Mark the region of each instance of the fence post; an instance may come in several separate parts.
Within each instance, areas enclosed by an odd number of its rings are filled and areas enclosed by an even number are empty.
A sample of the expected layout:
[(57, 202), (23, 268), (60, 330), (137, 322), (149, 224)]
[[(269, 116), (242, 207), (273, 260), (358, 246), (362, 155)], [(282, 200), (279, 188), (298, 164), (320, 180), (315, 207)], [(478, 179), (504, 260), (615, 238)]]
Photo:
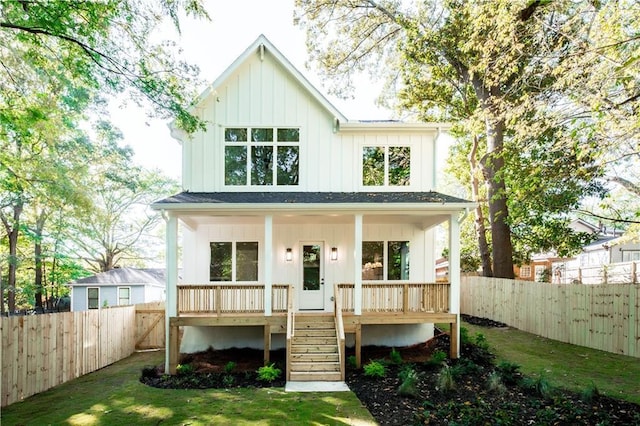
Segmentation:
[(634, 260), (631, 265), (631, 280), (632, 284), (636, 284), (637, 282), (636, 276), (637, 270), (637, 264)]

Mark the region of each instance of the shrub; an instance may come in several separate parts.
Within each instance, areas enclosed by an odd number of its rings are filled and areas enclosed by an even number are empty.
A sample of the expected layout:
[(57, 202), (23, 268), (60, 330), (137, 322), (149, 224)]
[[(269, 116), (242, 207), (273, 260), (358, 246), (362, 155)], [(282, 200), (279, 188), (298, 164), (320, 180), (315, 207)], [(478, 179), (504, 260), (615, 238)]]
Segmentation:
[(432, 354), (429, 360), (428, 359), (428, 364), (433, 365), (441, 365), (447, 358), (447, 353), (441, 350), (437, 350), (432, 353)]
[(188, 375), (194, 372), (194, 367), (190, 364), (178, 364), (176, 368), (176, 373), (179, 375)]
[(223, 386), (226, 388), (232, 387), (236, 379), (231, 375), (227, 375), (229, 374), (225, 375), (224, 375), (222, 379)]
[(460, 341), (462, 345), (469, 344), (471, 343), (471, 338), (470, 340), (468, 329), (465, 327), (460, 327)]
[(400, 352), (398, 351), (394, 348), (393, 347), (390, 353), (390, 357), (391, 363), (397, 365), (402, 364), (403, 361)]
[(349, 366), (351, 368), (356, 369), (357, 367), (357, 360), (355, 355), (349, 355), (351, 356), (347, 357), (347, 366)]
[(521, 384), (523, 388), (529, 391), (535, 395), (540, 396), (544, 398), (550, 398), (553, 394), (554, 390), (552, 386), (545, 377), (541, 374), (538, 378), (526, 378), (522, 380)]
[(581, 392), (581, 399), (586, 402), (590, 403), (598, 397), (600, 396), (600, 392), (596, 386), (592, 381), (591, 384)]
[(233, 361), (228, 361), (230, 362), (227, 362), (224, 368), (224, 372), (228, 374), (230, 373), (236, 368), (237, 364), (237, 363)]
[(459, 379), (463, 376), (475, 375), (481, 372), (482, 368), (471, 360), (472, 359), (462, 358), (457, 361), (450, 369), (452, 374), (455, 379)]
[(521, 365), (507, 361), (501, 361), (496, 367), (496, 371), (500, 376), (503, 382), (508, 385), (512, 385), (517, 384), (522, 374), (519, 371)]
[(271, 363), (273, 364), (261, 367), (257, 370), (258, 380), (270, 383), (279, 378), (282, 372), (279, 368), (275, 367), (275, 363)]
[(475, 345), (479, 348), (483, 349), (484, 350), (489, 350), (489, 345), (487, 341), (485, 336), (481, 333), (477, 332), (475, 336)]
[(505, 392), (506, 388), (503, 382), (501, 377), (498, 373), (494, 371), (494, 372), (490, 373), (488, 377), (487, 386), (488, 390), (495, 393), (501, 394)]
[(417, 384), (419, 380), (419, 376), (417, 372), (411, 366), (400, 371), (399, 376), (401, 383), (397, 391), (398, 394), (402, 396), (416, 397), (418, 395)]
[(364, 375), (368, 377), (373, 377), (382, 378), (386, 376), (386, 368), (384, 364), (378, 361), (371, 361), (363, 367), (364, 371)]
[(445, 364), (440, 371), (437, 378), (437, 385), (438, 389), (445, 393), (451, 391), (455, 389), (455, 381), (454, 376), (450, 368)]

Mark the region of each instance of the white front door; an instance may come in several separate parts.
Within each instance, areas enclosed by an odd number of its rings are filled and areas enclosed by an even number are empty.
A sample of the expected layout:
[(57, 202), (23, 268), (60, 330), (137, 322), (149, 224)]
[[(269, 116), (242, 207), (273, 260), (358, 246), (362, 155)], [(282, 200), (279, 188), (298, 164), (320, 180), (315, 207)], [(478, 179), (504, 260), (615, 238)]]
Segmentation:
[(299, 310), (324, 310), (324, 252), (323, 243), (319, 242), (310, 242), (301, 244), (301, 264), (302, 290), (300, 291), (299, 306)]

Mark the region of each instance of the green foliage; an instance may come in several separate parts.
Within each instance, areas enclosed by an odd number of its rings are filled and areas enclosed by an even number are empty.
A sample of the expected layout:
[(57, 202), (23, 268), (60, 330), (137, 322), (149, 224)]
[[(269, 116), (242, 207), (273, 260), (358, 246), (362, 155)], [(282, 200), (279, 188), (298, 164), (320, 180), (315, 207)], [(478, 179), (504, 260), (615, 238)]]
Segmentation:
[(478, 332), (475, 335), (475, 345), (479, 348), (485, 350), (489, 350), (489, 345), (485, 337), (482, 333)]
[(520, 385), (525, 389), (531, 392), (536, 395), (540, 396), (544, 398), (548, 398), (552, 397), (555, 390), (546, 377), (542, 374), (538, 375), (540, 376), (534, 378), (526, 377), (521, 380)]
[(469, 330), (465, 327), (460, 327), (460, 340), (462, 345), (472, 344), (471, 339), (469, 335)]
[(258, 380), (270, 383), (279, 378), (282, 374), (282, 370), (276, 367), (274, 362), (271, 364), (266, 366), (260, 367), (257, 371), (257, 376)]
[(498, 373), (494, 371), (489, 374), (487, 381), (487, 387), (492, 393), (502, 394), (506, 392), (506, 387), (503, 382), (501, 377)]
[(430, 358), (427, 362), (431, 365), (441, 365), (447, 358), (447, 353), (441, 350), (437, 350), (432, 353)]
[(512, 362), (506, 361), (501, 361), (496, 367), (496, 372), (500, 377), (505, 384), (512, 385), (518, 383), (521, 377), (520, 369), (520, 365)]
[(477, 374), (481, 372), (482, 368), (470, 359), (466, 358), (462, 358), (456, 361), (454, 365), (449, 368), (449, 370), (454, 379), (458, 380), (465, 376), (473, 375)]
[(192, 374), (194, 372), (194, 368), (192, 364), (178, 364), (176, 368), (176, 373), (181, 376), (184, 376)]
[(382, 378), (386, 376), (387, 370), (384, 364), (380, 362), (373, 360), (363, 366), (364, 374), (365, 376), (375, 378)]
[(581, 398), (583, 401), (591, 403), (601, 395), (599, 390), (596, 385), (592, 382), (590, 385), (581, 392)]
[(437, 388), (442, 392), (446, 393), (454, 390), (456, 386), (455, 383), (455, 378), (453, 372), (449, 366), (444, 365), (439, 372), (437, 378)]
[(223, 385), (225, 388), (229, 388), (232, 387), (235, 382), (235, 378), (231, 375), (227, 374), (223, 376), (222, 381)]
[(390, 353), (390, 359), (392, 364), (398, 365), (402, 364), (403, 360), (401, 355), (399, 351), (398, 351), (394, 348), (393, 347)]
[(357, 368), (357, 359), (355, 355), (350, 355), (349, 357), (348, 355), (346, 362), (348, 367), (355, 369)]
[(419, 375), (412, 366), (407, 365), (399, 372), (398, 376), (401, 382), (398, 388), (397, 393), (402, 396), (416, 397), (418, 393), (417, 385), (419, 381)]
[(232, 371), (236, 369), (237, 363), (233, 361), (230, 361), (226, 363), (224, 367), (224, 372), (228, 374), (229, 373), (234, 372)]

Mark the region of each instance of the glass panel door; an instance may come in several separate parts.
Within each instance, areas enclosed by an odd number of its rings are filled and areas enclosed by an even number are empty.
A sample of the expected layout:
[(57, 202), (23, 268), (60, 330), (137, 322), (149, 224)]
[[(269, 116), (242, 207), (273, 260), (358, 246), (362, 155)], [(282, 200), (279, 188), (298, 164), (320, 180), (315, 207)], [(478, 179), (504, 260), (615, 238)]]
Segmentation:
[(324, 309), (324, 275), (323, 252), (323, 243), (306, 243), (302, 245), (302, 290), (299, 303), (300, 309), (307, 310), (320, 310)]

